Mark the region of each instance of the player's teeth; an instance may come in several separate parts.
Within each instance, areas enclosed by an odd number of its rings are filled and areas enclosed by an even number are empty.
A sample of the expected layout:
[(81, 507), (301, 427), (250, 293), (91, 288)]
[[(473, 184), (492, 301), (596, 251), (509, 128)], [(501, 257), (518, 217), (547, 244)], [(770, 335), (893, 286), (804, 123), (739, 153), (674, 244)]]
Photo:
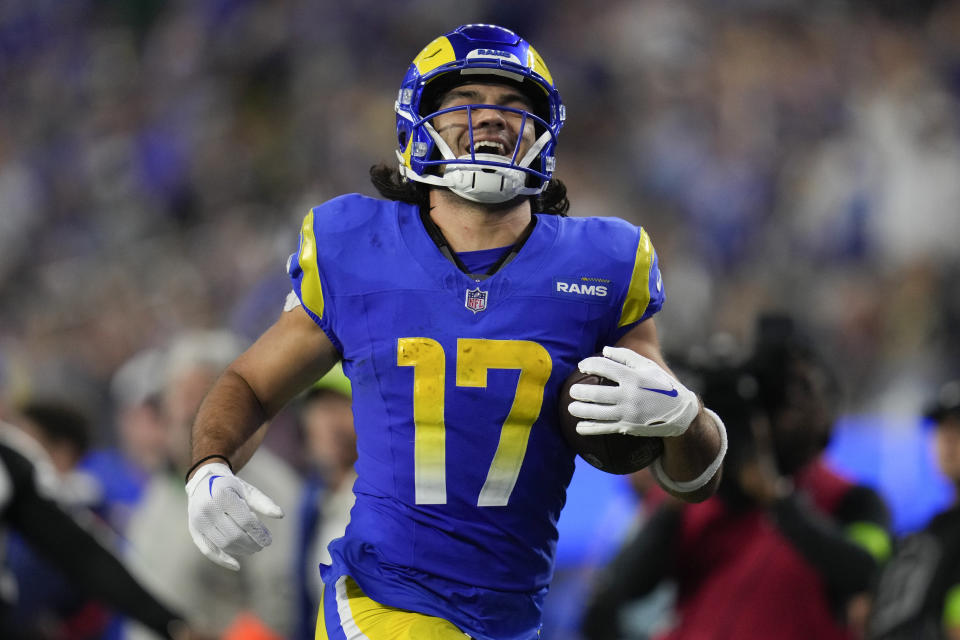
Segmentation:
[(480, 151), (482, 147), (491, 148), (495, 148), (498, 154), (503, 155), (505, 150), (502, 143), (486, 141), (483, 141), (474, 143), (474, 151), (476, 152)]

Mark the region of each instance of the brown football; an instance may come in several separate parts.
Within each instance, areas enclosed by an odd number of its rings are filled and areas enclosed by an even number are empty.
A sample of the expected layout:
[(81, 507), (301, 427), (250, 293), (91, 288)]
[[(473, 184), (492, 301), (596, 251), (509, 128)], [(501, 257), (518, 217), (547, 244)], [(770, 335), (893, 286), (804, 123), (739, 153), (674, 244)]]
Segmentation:
[(559, 394), (559, 419), (561, 431), (568, 445), (589, 464), (605, 472), (616, 474), (628, 474), (646, 467), (654, 461), (663, 451), (662, 437), (643, 437), (619, 434), (581, 435), (575, 430), (580, 419), (569, 413), (568, 406), (573, 400), (569, 394), (570, 387), (575, 383), (617, 385), (613, 381), (596, 375), (583, 373), (576, 369), (566, 380)]

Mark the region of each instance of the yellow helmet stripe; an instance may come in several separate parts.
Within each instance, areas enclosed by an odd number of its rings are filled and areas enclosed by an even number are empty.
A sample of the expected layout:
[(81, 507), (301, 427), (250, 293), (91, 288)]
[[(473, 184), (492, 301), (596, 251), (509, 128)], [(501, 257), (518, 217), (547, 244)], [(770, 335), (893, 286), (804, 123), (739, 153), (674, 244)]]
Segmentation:
[(409, 168), (411, 167), (411, 155), (413, 146), (413, 142), (414, 136), (409, 134), (406, 146), (402, 154), (402, 158), (403, 166)]
[(446, 36), (441, 36), (430, 43), (417, 55), (413, 62), (421, 75), (423, 75), (442, 65), (456, 61), (456, 55), (451, 43)]
[(298, 257), (298, 262), (303, 273), (300, 285), (301, 298), (306, 308), (313, 312), (317, 316), (322, 318), (324, 310), (324, 302), (322, 286), (317, 261), (317, 255), (316, 240), (313, 227), (313, 211), (311, 210), (306, 216), (303, 221), (300, 234), (300, 249)]
[(528, 46), (528, 62), (527, 66), (540, 75), (552, 86), (554, 85), (552, 76), (542, 58), (536, 50), (532, 46)]
[(654, 250), (646, 230), (641, 228), (632, 276), (629, 287), (623, 306), (618, 326), (621, 327), (637, 321), (642, 317), (648, 306), (650, 299), (649, 283), (650, 271), (654, 258)]

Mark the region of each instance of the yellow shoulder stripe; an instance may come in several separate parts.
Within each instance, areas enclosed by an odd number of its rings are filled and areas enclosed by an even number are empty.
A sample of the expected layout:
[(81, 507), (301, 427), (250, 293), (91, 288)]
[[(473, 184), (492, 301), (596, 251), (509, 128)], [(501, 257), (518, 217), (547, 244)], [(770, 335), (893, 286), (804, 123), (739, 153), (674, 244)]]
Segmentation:
[(618, 326), (621, 327), (637, 321), (641, 318), (646, 310), (650, 300), (649, 283), (650, 271), (654, 257), (654, 249), (645, 229), (641, 229), (630, 285), (624, 302)]
[(323, 292), (318, 268), (316, 240), (313, 225), (314, 217), (312, 209), (306, 216), (303, 221), (300, 234), (300, 251), (298, 257), (298, 262), (303, 273), (300, 285), (302, 301), (307, 309), (322, 318), (324, 310), (324, 303)]
[(421, 51), (413, 61), (420, 74), (423, 75), (442, 65), (456, 61), (456, 55), (450, 42), (446, 36), (441, 36), (430, 43)]

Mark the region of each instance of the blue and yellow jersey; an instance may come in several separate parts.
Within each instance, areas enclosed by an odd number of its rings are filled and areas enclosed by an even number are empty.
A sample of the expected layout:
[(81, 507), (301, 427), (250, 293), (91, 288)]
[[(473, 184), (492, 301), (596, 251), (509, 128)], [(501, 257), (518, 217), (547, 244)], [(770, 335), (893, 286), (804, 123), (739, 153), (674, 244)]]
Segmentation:
[(446, 259), (428, 236), (415, 206), (349, 194), (313, 209), (303, 221), (298, 250), (288, 263), (294, 289), (305, 309), (339, 349), (352, 384), (358, 447), (356, 501), (345, 536), (330, 546), (335, 565), (324, 569), (325, 582), (349, 573), (368, 596), (384, 604), (447, 618), (476, 638), (535, 638), (542, 600), (550, 581), (557, 535), (556, 525), (574, 468), (574, 455), (564, 442), (557, 426), (557, 395), (563, 382), (580, 360), (599, 351), (660, 309), (663, 295), (657, 256), (645, 231), (616, 218), (567, 218), (540, 214), (531, 235), (515, 259), (488, 279), (477, 283)]

